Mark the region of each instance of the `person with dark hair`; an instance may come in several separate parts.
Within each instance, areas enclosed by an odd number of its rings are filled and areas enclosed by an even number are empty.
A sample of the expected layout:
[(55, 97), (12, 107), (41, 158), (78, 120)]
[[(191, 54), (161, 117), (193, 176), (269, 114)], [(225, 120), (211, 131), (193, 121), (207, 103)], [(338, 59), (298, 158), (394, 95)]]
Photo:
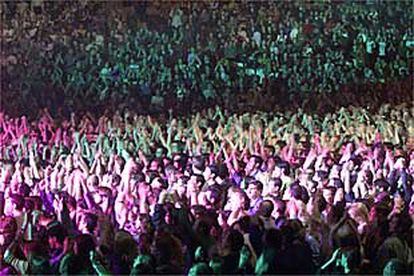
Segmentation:
[(286, 211), (287, 205), (285, 201), (280, 198), (276, 198), (275, 200), (274, 198), (274, 209), (272, 213), (272, 215), (276, 220), (284, 218), (286, 218)]
[(290, 167), (289, 163), (284, 161), (279, 161), (281, 162), (276, 163), (275, 169), (273, 172), (272, 177), (281, 179), (282, 183), (282, 190), (284, 191), (288, 188), (289, 188), (292, 183), (293, 183), (293, 179), (289, 176), (290, 174)]
[(335, 250), (330, 259), (321, 267), (322, 273), (333, 273), (358, 274), (361, 267), (362, 260), (359, 236), (358, 237), (357, 227), (354, 221), (344, 216), (333, 228), (331, 232), (331, 245)]
[(191, 171), (193, 174), (198, 174), (202, 175), (205, 169), (205, 158), (202, 156), (196, 156), (192, 158), (192, 162)]
[(222, 257), (223, 263), (221, 272), (224, 274), (235, 274), (239, 272), (239, 268), (240, 252), (244, 244), (244, 240), (243, 236), (239, 231), (235, 230), (231, 230), (227, 233), (226, 233), (223, 245), (224, 249), (224, 253)]
[(254, 156), (251, 156), (246, 166), (245, 170), (246, 176), (250, 176), (255, 178), (258, 179), (258, 175), (262, 172), (260, 170), (262, 166), (263, 160), (260, 156), (256, 155), (252, 155)]
[(282, 244), (281, 235), (279, 230), (273, 229), (267, 229), (263, 235), (263, 241), (264, 247), (262, 253), (256, 262), (255, 273), (257, 275), (277, 274), (279, 271), (278, 263), (279, 263), (278, 257), (281, 253), (282, 249)]
[(20, 229), (23, 223), (23, 211), (25, 202), (24, 201), (24, 197), (18, 194), (11, 194), (5, 198), (5, 203), (4, 214), (7, 216), (11, 216), (15, 218), (16, 220), (17, 225), (18, 229)]
[(365, 236), (363, 241), (365, 252), (366, 257), (370, 262), (372, 267), (379, 269), (377, 265), (376, 267), (378, 249), (389, 235), (389, 226), (387, 220), (388, 215), (391, 211), (390, 207), (383, 203), (378, 202), (371, 207), (369, 215), (369, 223), (367, 231), (367, 235)]
[(256, 214), (259, 209), (260, 205), (263, 200), (262, 196), (263, 188), (263, 184), (259, 181), (253, 181), (249, 183), (248, 184), (246, 193), (250, 200), (250, 205), (249, 212), (248, 210), (249, 215), (253, 215)]
[(182, 267), (183, 263), (183, 258), (182, 254), (180, 250), (181, 246), (181, 243), (179, 239), (173, 235), (162, 231), (158, 231), (155, 235), (153, 246), (154, 254), (157, 263), (156, 272), (158, 274), (180, 274), (184, 272)]
[(64, 250), (64, 242), (66, 238), (67, 235), (66, 230), (62, 225), (58, 223), (54, 223), (49, 226), (46, 233), (48, 241), (49, 247), (49, 262), (53, 273), (58, 273), (59, 269), (59, 264), (62, 258), (63, 258)]
[(93, 236), (86, 234), (81, 234), (76, 237), (72, 240), (68, 239), (65, 242), (65, 255), (60, 263), (59, 270), (59, 274), (91, 274), (95, 271), (90, 260), (90, 252), (95, 250), (95, 242)]
[[(283, 274), (310, 274), (315, 273), (316, 269), (314, 264), (312, 260), (312, 252), (308, 244), (306, 243), (304, 234), (305, 234), (303, 226), (299, 220), (288, 220), (286, 224), (281, 228), (282, 240), (282, 250), (278, 259), (279, 267), (279, 272)], [(295, 262), (290, 261), (295, 259)]]
[(407, 167), (405, 158), (401, 157), (398, 157), (394, 165), (392, 170), (389, 175), (388, 181), (390, 184), (390, 192), (391, 194), (395, 193), (399, 189), (404, 191), (404, 198), (406, 202), (410, 201), (411, 197), (413, 193), (412, 187), (409, 175), (407, 171)]
[(396, 259), (401, 262), (404, 266), (408, 267), (412, 264), (413, 235), (413, 231), (412, 226), (413, 222), (407, 212), (401, 212), (403, 213), (394, 214), (390, 217), (389, 222), (389, 237), (385, 239), (381, 246), (378, 249), (376, 263), (380, 272), (383, 270), (388, 262), (393, 259)]
[(276, 227), (275, 219), (272, 217), (274, 209), (274, 205), (272, 201), (273, 200), (265, 199), (260, 204), (257, 214), (262, 219), (264, 228), (266, 230), (273, 229), (277, 228)]

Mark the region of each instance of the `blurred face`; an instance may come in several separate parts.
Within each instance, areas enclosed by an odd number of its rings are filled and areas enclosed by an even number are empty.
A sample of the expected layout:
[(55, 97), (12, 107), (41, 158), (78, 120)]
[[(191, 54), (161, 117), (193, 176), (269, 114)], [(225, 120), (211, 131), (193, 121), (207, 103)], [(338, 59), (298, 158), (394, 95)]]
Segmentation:
[(5, 199), (4, 214), (7, 216), (15, 216), (16, 214), (15, 206), (12, 201), (11, 198), (7, 197)]
[(57, 249), (61, 247), (59, 242), (58, 241), (56, 237), (48, 237), (48, 242), (51, 249)]
[(282, 176), (282, 170), (278, 167), (276, 166), (273, 171), (272, 176), (272, 177), (279, 178)]
[(79, 231), (80, 231), (85, 234), (88, 233), (86, 220), (86, 216), (83, 214), (80, 219), (79, 222), (79, 227), (78, 225)]
[(272, 158), (270, 158), (267, 162), (267, 170), (268, 172), (272, 172), (275, 168), (276, 163), (274, 159)]
[(103, 211), (105, 211), (109, 208), (110, 196), (109, 194), (103, 191), (99, 191), (97, 194), (97, 204), (101, 207)]
[(258, 198), (259, 196), (260, 198), (261, 193), (257, 188), (257, 186), (252, 184), (250, 184), (247, 189), (247, 194), (249, 198), (249, 199), (254, 200)]
[(210, 204), (214, 204), (217, 203), (217, 199), (218, 199), (217, 195), (215, 194), (216, 193), (210, 190), (207, 190), (205, 193), (205, 195), (207, 200)]
[(250, 158), (246, 166), (246, 170), (245, 168), (247, 174), (252, 173), (255, 168), (256, 165), (255, 160), (254, 158)]
[(344, 191), (341, 187), (339, 190), (338, 188), (335, 194), (334, 202), (342, 202), (344, 199)]
[(333, 192), (329, 189), (324, 189), (323, 192), (323, 196), (327, 203), (331, 205), (334, 203), (334, 196)]
[(402, 211), (404, 209), (405, 203), (403, 197), (402, 198), (399, 194), (394, 197), (394, 210), (398, 211)]
[(276, 219), (283, 216), (284, 214), (283, 215), (283, 211), (282, 207), (277, 204), (275, 204), (274, 209), (272, 213), (272, 216)]
[(272, 181), (269, 181), (267, 189), (267, 193), (272, 195), (275, 196), (279, 195), (280, 189), (280, 188), (277, 184), (276, 186), (276, 181), (270, 180)]
[(245, 199), (242, 193), (233, 193), (231, 200), (231, 210), (233, 211), (241, 209), (244, 209), (245, 201)]
[(183, 196), (186, 195), (186, 186), (181, 184), (179, 184), (177, 183), (175, 187), (177, 188), (175, 188), (179, 197), (181, 198), (185, 197)]

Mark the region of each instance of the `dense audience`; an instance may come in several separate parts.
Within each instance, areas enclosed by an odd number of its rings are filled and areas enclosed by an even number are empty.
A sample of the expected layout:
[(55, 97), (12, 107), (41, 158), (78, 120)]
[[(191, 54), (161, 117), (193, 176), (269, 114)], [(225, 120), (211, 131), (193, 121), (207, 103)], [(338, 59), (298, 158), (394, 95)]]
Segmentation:
[(322, 101), (320, 94), (329, 95), (327, 106), (354, 104), (368, 97), (407, 97), (407, 90), (396, 86), (390, 89), (389, 84), (405, 79), (412, 85), (414, 38), (412, 5), (411, 1), (372, 1), (368, 4), (356, 1), (303, 3), (299, 1), (246, 1), (240, 3), (233, 1), (201, 1), (170, 4), (156, 1), (129, 1), (109, 4), (102, 1), (6, 1), (2, 4), (4, 41), (2, 65), (2, 91), (10, 91), (3, 98), (5, 108), (17, 115), (22, 106), (28, 111), (46, 107), (54, 114), (59, 114), (58, 106), (65, 112), (94, 109), (99, 104), (111, 106), (115, 111), (120, 103), (129, 103), (145, 112), (150, 108), (155, 112), (173, 107), (185, 109), (218, 104), (229, 107), (255, 104), (255, 108), (265, 106), (269, 109), (293, 101), (318, 103)]
[(158, 119), (139, 115), (127, 110), (111, 116), (75, 115), (60, 121), (44, 110), (38, 119), (31, 121), (23, 117), (13, 119), (1, 113), (1, 206), (0, 241), (3, 272), (25, 274), (65, 273), (74, 274), (146, 274), (151, 273), (188, 274), (235, 273), (240, 274), (309, 273), (412, 273), (413, 222), (414, 214), (413, 178), (414, 174), (413, 111), (405, 105), (395, 106), (384, 105), (376, 115), (362, 108), (341, 109), (325, 116), (309, 115), (300, 110), (295, 113), (262, 113), (235, 115), (219, 108), (205, 110), (190, 117), (177, 118), (172, 116)]
[(275, 1), (191, 1), (168, 3), (157, 1), (35, 1), (2, 1), (2, 30), (0, 116), (0, 274), (127, 274), (258, 274), (413, 274), (414, 166), (413, 51), (414, 47), (412, 2), (407, 1), (321, 2)]

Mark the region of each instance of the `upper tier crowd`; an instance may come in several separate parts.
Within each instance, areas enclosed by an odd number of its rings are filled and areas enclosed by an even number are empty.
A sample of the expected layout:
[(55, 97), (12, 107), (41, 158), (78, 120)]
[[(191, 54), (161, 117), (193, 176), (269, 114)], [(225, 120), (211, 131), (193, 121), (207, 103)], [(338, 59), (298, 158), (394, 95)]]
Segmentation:
[(412, 274), (413, 258), (414, 181), (414, 117), (409, 105), (392, 106), (384, 105), (377, 113), (361, 108), (344, 108), (324, 116), (306, 114), (301, 110), (289, 113), (250, 113), (235, 115), (219, 108), (205, 110), (189, 117), (161, 117), (156, 119), (126, 110), (112, 116), (74, 115), (67, 119), (53, 118), (46, 109), (36, 120), (30, 121), (25, 117), (13, 118), (0, 113), (1, 172), (0, 179), (0, 262), (3, 273), (36, 274), (148, 274), (157, 273), (180, 274), (292, 274), (324, 273), (357, 274), (361, 273)]
[(46, 107), (54, 114), (59, 114), (58, 107), (65, 107), (69, 113), (80, 109), (89, 110), (100, 104), (117, 107), (119, 103), (129, 102), (133, 106), (142, 106), (142, 113), (150, 108), (156, 112), (170, 107), (195, 108), (205, 105), (213, 106), (217, 104), (227, 107), (252, 104), (251, 94), (265, 100), (256, 106), (280, 104), (287, 100), (310, 101), (319, 102), (318, 94), (328, 94), (330, 98), (343, 104), (355, 104), (356, 98), (364, 98), (371, 88), (375, 97), (386, 91), (385, 98), (402, 93), (402, 89), (390, 90), (387, 85), (396, 81), (409, 79), (413, 72), (413, 55), (414, 43), (412, 1), (348, 1), (331, 3), (327, 1), (302, 2), (298, 1), (206, 1), (167, 3), (155, 1), (126, 1), (122, 2), (86, 1), (37, 1), (2, 1), (2, 90), (10, 92), (2, 96), (4, 108), (17, 115), (20, 109), (33, 110)]

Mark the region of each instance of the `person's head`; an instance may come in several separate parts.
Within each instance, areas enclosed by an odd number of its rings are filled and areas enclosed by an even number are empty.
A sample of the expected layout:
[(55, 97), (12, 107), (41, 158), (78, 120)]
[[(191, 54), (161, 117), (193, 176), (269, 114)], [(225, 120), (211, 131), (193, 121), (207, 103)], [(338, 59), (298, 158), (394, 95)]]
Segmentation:
[(205, 160), (203, 156), (194, 156), (192, 160), (192, 166), (193, 172), (198, 174), (202, 174), (205, 168)]
[(218, 207), (218, 206), (221, 202), (221, 190), (216, 186), (218, 185), (212, 185), (214, 186), (210, 186), (205, 192), (205, 196), (207, 201), (208, 208), (213, 208)]
[(150, 161), (148, 166), (148, 170), (151, 171), (157, 172), (161, 170), (162, 166), (162, 164), (163, 164), (161, 159), (155, 158)]
[(4, 216), (0, 216), (0, 249), (6, 249), (14, 239), (17, 229), (17, 224), (15, 218), (11, 217)]
[(135, 257), (138, 252), (137, 244), (133, 238), (130, 233), (121, 230), (116, 233), (114, 239), (114, 253), (124, 260), (128, 263), (132, 262), (133, 258)]
[(172, 153), (177, 154), (177, 153), (181, 153), (183, 149), (183, 146), (181, 141), (175, 140), (171, 143), (171, 145)]
[(40, 241), (25, 241), (23, 245), (23, 252), (27, 260), (32, 260), (32, 258), (37, 257), (43, 257), (46, 255), (46, 251), (44, 247), (44, 244)]
[(249, 175), (255, 172), (260, 169), (261, 165), (262, 167), (263, 160), (260, 156), (256, 155), (254, 155), (250, 157), (245, 169), (246, 175)]
[(19, 215), (23, 210), (25, 204), (24, 199), (21, 195), (17, 194), (11, 194), (10, 196), (5, 198), (5, 204), (4, 211), (5, 215), (15, 217)]
[(203, 154), (209, 154), (213, 151), (214, 147), (213, 143), (210, 141), (203, 141), (202, 145), (202, 149), (201, 149)]
[(164, 231), (157, 231), (155, 235), (152, 246), (152, 255), (155, 256), (156, 261), (159, 265), (175, 263), (177, 264), (181, 264), (183, 260), (182, 251), (182, 246), (180, 240), (173, 235)]
[(365, 204), (359, 202), (357, 203), (353, 203), (348, 209), (348, 213), (350, 217), (351, 218), (357, 223), (358, 227), (358, 234), (362, 234), (364, 229), (362, 228), (365, 226), (369, 223), (369, 214), (368, 209)]
[(183, 167), (185, 167), (186, 159), (185, 160), (184, 155), (178, 153), (173, 155), (173, 165), (178, 171), (182, 171)]
[(386, 276), (405, 275), (411, 275), (409, 266), (401, 260), (397, 258), (392, 258), (394, 259), (390, 259), (385, 265), (383, 271), (383, 275)]
[(96, 189), (99, 185), (99, 179), (97, 175), (90, 175), (87, 180), (87, 186), (90, 192), (91, 191), (95, 191)]
[(275, 169), (274, 170), (272, 176), (276, 178), (280, 178), (282, 176), (286, 176), (290, 174), (290, 168), (289, 163), (283, 161), (279, 161), (281, 162), (276, 163)]
[(347, 218), (345, 218), (340, 221), (332, 228), (331, 235), (331, 245), (336, 248), (359, 247), (360, 242), (356, 224), (354, 220)]
[(393, 200), (393, 212), (399, 213), (403, 211), (405, 208), (405, 203), (406, 205), (404, 198), (404, 192), (402, 191), (396, 191), (398, 192), (394, 193)]
[(176, 182), (177, 180), (177, 170), (173, 165), (169, 165), (167, 166), (166, 166), (164, 171), (168, 182), (170, 185)]
[(19, 195), (23, 196), (24, 197), (29, 197), (31, 190), (31, 188), (25, 183), (23, 183), (19, 185)]
[(273, 196), (279, 196), (281, 190), (282, 184), (282, 180), (279, 178), (271, 178), (265, 187), (267, 189), (264, 192), (265, 196), (267, 194)]
[(270, 200), (263, 200), (260, 204), (260, 205), (259, 209), (258, 214), (264, 217), (265, 218), (270, 218), (272, 215), (274, 209), (274, 205), (272, 201)]
[(82, 234), (75, 237), (73, 247), (74, 254), (84, 256), (85, 258), (89, 258), (89, 252), (94, 250), (95, 248), (95, 242), (93, 236), (88, 234)]
[(106, 212), (110, 206), (111, 201), (112, 197), (112, 191), (110, 188), (106, 187), (99, 187), (96, 192), (96, 197), (95, 201), (101, 208), (104, 212)]
[(391, 212), (390, 207), (383, 203), (375, 203), (371, 208), (369, 214), (369, 220), (371, 223), (376, 222), (379, 224), (384, 223), (387, 221), (388, 214)]
[(191, 175), (189, 180), (188, 181), (188, 186), (191, 187), (197, 191), (198, 191), (204, 186), (205, 180), (204, 182), (204, 177), (202, 175), (194, 174), (192, 175)]
[(65, 238), (67, 235), (66, 229), (60, 224), (56, 224), (47, 229), (47, 234), (48, 242), (50, 249), (54, 250), (57, 249), (61, 249), (63, 246)]
[(211, 166), (206, 166), (204, 171), (203, 174), (204, 178), (206, 181), (213, 180), (218, 174), (218, 170), (217, 166), (213, 165), (209, 165)]
[(174, 186), (177, 193), (180, 198), (183, 198), (187, 191), (187, 183), (189, 179), (187, 176), (181, 175), (177, 180), (177, 181)]
[(296, 201), (300, 201), (306, 204), (308, 203), (309, 199), (309, 195), (305, 187), (302, 186), (296, 183), (293, 183), (290, 188), (290, 191), (291, 199), (293, 199)]
[(328, 205), (333, 205), (334, 203), (335, 196), (336, 192), (336, 188), (334, 187), (325, 187), (323, 190), (323, 196)]
[(391, 235), (395, 235), (402, 238), (411, 235), (411, 227), (413, 223), (408, 213), (409, 212), (402, 212), (400, 213), (396, 213), (391, 216), (389, 220), (389, 231)]
[(286, 213), (286, 202), (281, 199), (277, 198), (274, 201), (274, 208), (272, 214), (273, 217), (276, 218), (284, 217)]
[(263, 188), (263, 184), (259, 181), (253, 181), (248, 184), (246, 193), (250, 200), (255, 200), (261, 196), (262, 194)]
[(235, 190), (229, 194), (230, 199), (229, 197), (230, 210), (234, 211), (237, 210), (244, 210), (248, 209), (249, 203), (248, 197), (244, 191), (239, 189), (237, 189)]
[(97, 227), (98, 221), (98, 217), (95, 215), (91, 213), (83, 213), (83, 215), (82, 215), (79, 223), (79, 227), (78, 227), (81, 232), (85, 234), (94, 234)]
[(273, 156), (271, 156), (266, 159), (266, 165), (265, 163), (266, 171), (269, 172), (273, 172), (275, 168), (276, 164), (278, 160)]
[(231, 252), (240, 252), (244, 244), (244, 239), (242, 234), (237, 230), (232, 229), (225, 235), (224, 244), (224, 248)]

